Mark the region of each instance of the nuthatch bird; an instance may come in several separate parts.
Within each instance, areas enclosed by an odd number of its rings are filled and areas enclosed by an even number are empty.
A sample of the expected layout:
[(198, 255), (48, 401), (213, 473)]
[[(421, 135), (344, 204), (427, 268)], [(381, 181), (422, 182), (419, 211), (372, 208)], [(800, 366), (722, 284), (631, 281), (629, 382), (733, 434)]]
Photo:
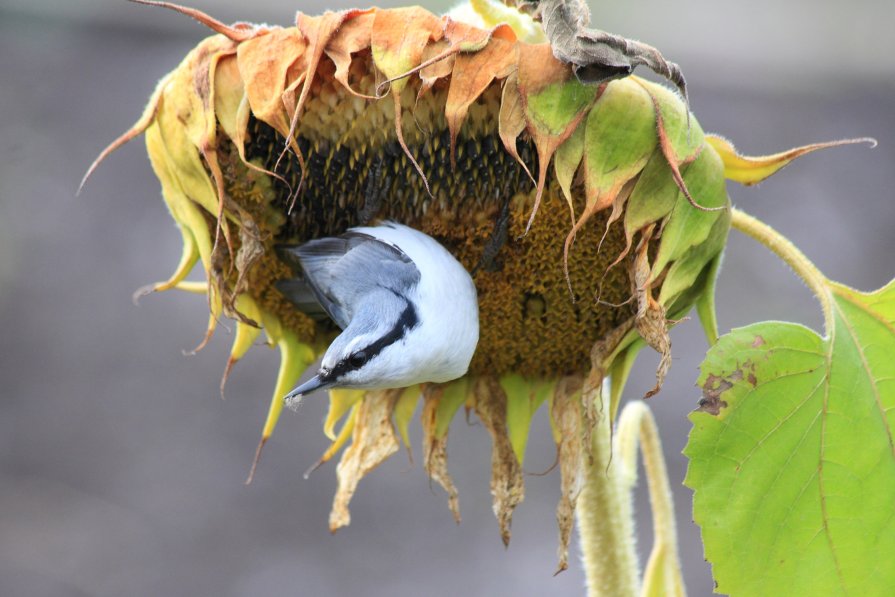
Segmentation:
[(334, 388), (378, 389), (405, 387), (425, 382), (447, 382), (463, 376), (467, 371), (479, 338), (477, 293), (470, 274), (442, 245), (422, 232), (393, 222), (386, 222), (378, 226), (353, 228), (338, 237), (315, 239), (299, 246), (281, 247), (280, 254), (302, 277), (277, 283), (279, 290), (301, 310), (311, 315), (328, 315), (343, 331), (326, 350), (316, 375), (290, 392), (285, 398), (288, 407), (296, 406), (301, 397), (319, 389)]

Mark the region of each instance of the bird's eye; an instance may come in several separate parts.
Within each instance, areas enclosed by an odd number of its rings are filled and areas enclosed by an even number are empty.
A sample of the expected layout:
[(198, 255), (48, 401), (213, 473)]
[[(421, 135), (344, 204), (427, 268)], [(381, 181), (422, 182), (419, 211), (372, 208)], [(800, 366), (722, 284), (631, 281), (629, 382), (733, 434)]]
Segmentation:
[(358, 368), (365, 364), (367, 359), (366, 353), (363, 351), (359, 351), (349, 356), (349, 363), (353, 368)]

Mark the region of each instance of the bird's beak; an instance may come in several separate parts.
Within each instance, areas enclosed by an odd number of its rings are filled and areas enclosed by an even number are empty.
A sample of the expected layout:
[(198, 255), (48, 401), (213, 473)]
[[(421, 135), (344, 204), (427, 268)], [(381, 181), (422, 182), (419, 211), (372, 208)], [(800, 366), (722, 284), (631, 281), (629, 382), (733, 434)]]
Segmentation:
[(316, 375), (287, 394), (284, 399), (286, 406), (295, 411), (304, 396), (316, 390), (330, 386), (330, 383), (323, 380), (320, 375)]

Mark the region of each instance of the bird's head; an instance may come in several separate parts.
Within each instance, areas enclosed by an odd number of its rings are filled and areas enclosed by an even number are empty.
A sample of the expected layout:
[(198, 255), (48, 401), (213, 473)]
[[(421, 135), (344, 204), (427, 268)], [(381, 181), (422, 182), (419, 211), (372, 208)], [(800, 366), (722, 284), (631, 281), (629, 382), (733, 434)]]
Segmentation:
[(286, 396), (287, 405), (294, 406), (306, 395), (316, 390), (334, 388), (358, 388), (371, 389), (409, 386), (419, 382), (415, 360), (400, 348), (419, 327), (418, 312), (411, 301), (388, 290), (383, 290), (368, 298), (353, 316), (349, 325), (329, 346), (322, 359), (317, 374), (296, 388)]

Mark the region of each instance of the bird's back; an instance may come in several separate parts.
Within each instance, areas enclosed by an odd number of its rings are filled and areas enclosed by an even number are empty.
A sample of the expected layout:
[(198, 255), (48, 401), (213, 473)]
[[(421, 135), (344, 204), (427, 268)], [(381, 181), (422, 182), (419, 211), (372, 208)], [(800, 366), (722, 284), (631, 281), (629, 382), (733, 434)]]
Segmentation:
[(410, 338), (408, 351), (426, 351), (430, 355), (428, 362), (430, 381), (448, 381), (464, 375), (479, 338), (478, 305), (477, 294), (472, 278), (463, 266), (436, 240), (421, 232), (399, 224), (389, 222), (381, 226), (352, 229), (398, 247), (413, 261), (420, 274), (420, 280), (413, 290), (413, 298), (419, 312), (420, 330)]
[(423, 382), (446, 382), (465, 375), (478, 341), (478, 303), (474, 284), (468, 272), (442, 245), (423, 233), (393, 221), (376, 226), (354, 228), (339, 237), (312, 240), (298, 247), (281, 248), (281, 254), (302, 274), (300, 279), (279, 286), (300, 308), (308, 306), (308, 292), (300, 289), (304, 283), (328, 315), (345, 331), (333, 343), (324, 358), (337, 362), (342, 352), (353, 350), (359, 338), (383, 344), (372, 336), (384, 331), (389, 343), (376, 353), (377, 362), (369, 365), (382, 371), (356, 387), (401, 387)]

